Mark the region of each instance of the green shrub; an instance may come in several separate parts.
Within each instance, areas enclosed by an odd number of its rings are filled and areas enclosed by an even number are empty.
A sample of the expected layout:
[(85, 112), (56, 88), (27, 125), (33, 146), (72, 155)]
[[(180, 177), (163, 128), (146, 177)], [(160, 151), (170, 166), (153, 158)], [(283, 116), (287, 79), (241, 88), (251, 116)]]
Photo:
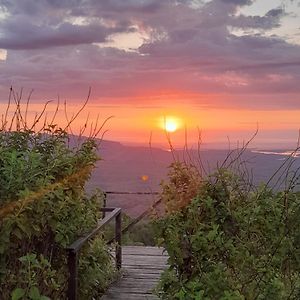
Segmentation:
[(85, 248), (84, 255), (81, 256), (79, 266), (80, 264), (79, 281), (79, 299), (98, 299), (99, 295), (103, 294), (113, 279), (116, 279), (117, 274), (115, 268), (116, 267), (112, 264), (112, 260), (111, 254), (107, 249), (105, 241), (101, 238), (97, 237), (88, 244)]
[[(101, 215), (99, 209), (102, 204), (103, 195), (99, 193), (88, 197), (84, 191), (84, 186), (98, 158), (96, 154), (96, 141), (88, 138), (75, 148), (70, 147), (67, 133), (54, 125), (44, 129), (42, 133), (36, 133), (30, 130), (6, 131), (0, 131), (0, 291), (1, 299), (48, 299), (64, 299), (68, 277), (65, 247), (93, 228)], [(91, 241), (91, 247), (85, 247), (80, 255), (81, 261), (79, 273), (81, 278), (95, 274), (89, 281), (82, 280), (79, 287), (86, 295), (103, 290), (113, 275), (112, 263), (104, 242), (98, 237), (95, 241)]]
[(45, 286), (54, 290), (59, 290), (60, 286), (56, 281), (58, 279), (57, 272), (51, 268), (51, 265), (48, 260), (43, 257), (41, 254), (39, 258), (34, 254), (30, 253), (25, 256), (19, 258), (20, 263), (20, 268), (16, 270), (16, 274), (11, 274), (15, 281), (19, 284), (23, 286), (24, 288), (19, 287), (14, 289), (12, 293), (12, 300), (23, 299), (23, 298), (37, 300), (44, 300), (49, 299), (48, 297), (41, 295), (41, 288)]
[(156, 220), (156, 228), (160, 243), (164, 245), (170, 257), (168, 270), (164, 272), (159, 287), (159, 293), (163, 299), (223, 299), (245, 299), (249, 300), (260, 299), (300, 299), (300, 194), (292, 191), (274, 192), (263, 185), (257, 190), (249, 188), (249, 184), (245, 183), (242, 177), (235, 174), (227, 169), (220, 169), (207, 179), (203, 179), (195, 169), (184, 164), (176, 163), (171, 170), (168, 181), (163, 184), (162, 198), (166, 208), (166, 215)]
[(144, 221), (141, 221), (133, 226), (127, 233), (123, 235), (123, 238), (122, 243), (126, 245), (134, 245), (151, 246), (155, 246), (156, 243), (155, 238), (154, 228), (152, 222), (148, 220)]

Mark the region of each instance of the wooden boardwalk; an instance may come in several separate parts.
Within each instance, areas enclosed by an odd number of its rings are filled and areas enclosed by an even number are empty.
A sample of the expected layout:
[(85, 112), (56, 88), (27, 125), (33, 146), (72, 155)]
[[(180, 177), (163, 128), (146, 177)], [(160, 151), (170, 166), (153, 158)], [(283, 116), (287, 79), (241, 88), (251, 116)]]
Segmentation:
[(122, 277), (110, 287), (106, 294), (100, 299), (105, 300), (123, 299), (128, 300), (144, 300), (142, 299), (157, 300), (159, 298), (153, 294), (153, 290), (158, 282), (161, 273), (167, 266), (167, 261), (168, 257), (167, 254), (163, 253), (163, 248), (138, 246), (124, 246), (122, 249)]

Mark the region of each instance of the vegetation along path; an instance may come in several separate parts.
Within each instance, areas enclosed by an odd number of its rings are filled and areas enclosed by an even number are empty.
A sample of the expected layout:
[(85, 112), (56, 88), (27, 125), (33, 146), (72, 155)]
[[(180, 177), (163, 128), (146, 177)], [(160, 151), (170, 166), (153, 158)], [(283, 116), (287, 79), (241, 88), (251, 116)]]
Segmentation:
[(153, 290), (157, 284), (161, 273), (167, 266), (167, 261), (168, 257), (166, 253), (163, 253), (163, 248), (138, 246), (126, 246), (122, 248), (122, 277), (110, 287), (106, 294), (101, 298), (102, 300), (115, 299), (137, 300), (138, 299), (160, 299), (155, 295), (153, 294)]

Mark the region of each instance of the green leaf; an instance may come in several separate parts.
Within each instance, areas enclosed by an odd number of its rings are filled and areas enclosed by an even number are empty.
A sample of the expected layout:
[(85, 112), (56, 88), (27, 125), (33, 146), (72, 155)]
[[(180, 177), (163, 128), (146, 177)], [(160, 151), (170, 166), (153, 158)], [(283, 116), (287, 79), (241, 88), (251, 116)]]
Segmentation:
[(30, 299), (35, 300), (40, 300), (41, 295), (40, 294), (39, 289), (35, 286), (31, 287), (31, 288), (29, 292), (29, 295)]
[(14, 289), (11, 295), (12, 298), (10, 299), (15, 300), (21, 299), (25, 294), (25, 291), (21, 288), (17, 288), (15, 289)]
[(21, 231), (17, 228), (13, 231), (13, 233), (20, 241), (22, 239), (22, 235)]

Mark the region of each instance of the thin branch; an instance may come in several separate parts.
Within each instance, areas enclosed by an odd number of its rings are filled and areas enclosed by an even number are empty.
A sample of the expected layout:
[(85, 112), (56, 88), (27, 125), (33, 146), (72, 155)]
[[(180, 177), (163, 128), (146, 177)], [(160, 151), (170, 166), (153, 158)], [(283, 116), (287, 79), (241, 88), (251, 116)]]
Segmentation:
[[(26, 104), (25, 111), (24, 119), (25, 125), (27, 127), (27, 116), (29, 105), (30, 100), (34, 90), (32, 89), (29, 93), (29, 94), (27, 98)], [(26, 129), (27, 129), (27, 128), (24, 128)]]
[(65, 132), (70, 126), (77, 118), (84, 109), (86, 106), (90, 98), (91, 92), (91, 86), (88, 91), (88, 94), (85, 101), (78, 111), (77, 112), (70, 120), (67, 125), (64, 129)]
[(9, 96), (8, 101), (8, 102), (5, 113), (4, 118), (4, 122), (3, 129), (4, 131), (6, 127), (8, 114), (11, 103), (11, 99), (13, 90), (11, 86), (10, 89)]
[(34, 129), (36, 125), (40, 120), (41, 118), (44, 114), (48, 105), (48, 104), (52, 102), (52, 100), (50, 100), (46, 102), (43, 108), (41, 113), (38, 115), (30, 129), (30, 130)]
[(101, 125), (100, 127), (97, 131), (93, 137), (92, 135), (92, 138), (96, 138), (101, 131), (105, 125), (110, 119), (114, 118), (114, 116), (111, 116), (107, 117)]
[(59, 108), (60, 104), (60, 98), (58, 94), (57, 99), (57, 101), (56, 108), (50, 123), (49, 125), (52, 125), (50, 126), (54, 125), (54, 122), (56, 118)]

